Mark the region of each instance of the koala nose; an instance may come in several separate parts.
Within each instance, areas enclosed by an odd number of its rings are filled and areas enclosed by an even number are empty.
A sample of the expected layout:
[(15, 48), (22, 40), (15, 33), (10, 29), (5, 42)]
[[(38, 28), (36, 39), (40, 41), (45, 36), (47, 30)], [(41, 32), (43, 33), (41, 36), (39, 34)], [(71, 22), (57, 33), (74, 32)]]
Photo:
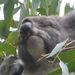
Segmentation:
[(20, 29), (20, 33), (21, 37), (26, 37), (30, 34), (32, 33), (32, 23), (31, 22), (27, 22), (23, 24)]

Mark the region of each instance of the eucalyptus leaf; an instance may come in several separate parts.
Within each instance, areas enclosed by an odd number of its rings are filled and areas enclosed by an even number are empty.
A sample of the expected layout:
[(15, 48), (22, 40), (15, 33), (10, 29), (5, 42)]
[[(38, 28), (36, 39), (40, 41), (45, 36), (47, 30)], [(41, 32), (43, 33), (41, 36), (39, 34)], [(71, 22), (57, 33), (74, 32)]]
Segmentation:
[(7, 0), (4, 5), (3, 12), (4, 10), (4, 28), (5, 26), (4, 32), (7, 33), (6, 38), (8, 36), (9, 32), (9, 27), (13, 25), (14, 21), (13, 23), (13, 15), (14, 5), (16, 0)]
[(29, 9), (24, 6), (24, 4), (21, 5), (20, 17), (20, 23), (24, 17), (29, 16)]
[(7, 0), (0, 0), (0, 4), (4, 4)]
[(18, 40), (18, 32), (16, 31), (17, 32), (12, 32), (9, 34), (7, 40), (6, 38), (6, 42), (12, 44), (14, 47), (15, 44)]
[(7, 0), (4, 5), (4, 17), (5, 19), (10, 21), (11, 20), (13, 16), (13, 12), (15, 1), (16, 0)]
[(71, 8), (69, 4), (66, 4), (65, 7), (64, 12), (65, 10), (65, 14), (73, 10), (75, 9), (72, 7)]
[(75, 49), (71, 49), (73, 50), (71, 50), (66, 51), (65, 49), (65, 52), (60, 53), (59, 57), (61, 57), (59, 58), (65, 62), (69, 62), (75, 58)]
[(15, 14), (20, 10), (21, 6), (20, 6), (16, 8), (14, 8), (13, 13), (14, 14)]
[(60, 60), (60, 63), (59, 64), (62, 70), (62, 75), (69, 75), (69, 71), (67, 66), (68, 65), (64, 64), (65, 63)]
[[(75, 49), (64, 52), (59, 55), (60, 59), (64, 61), (65, 63), (66, 61), (70, 72), (74, 72), (75, 70), (75, 50), (73, 50)], [(56, 68), (51, 72), (50, 71), (49, 75), (57, 75), (61, 74), (61, 69), (60, 68)]]
[(43, 8), (39, 8), (36, 10), (40, 13), (38, 14), (45, 15), (46, 15), (46, 10)]
[(57, 14), (57, 13), (58, 1), (60, 0), (50, 0), (50, 4), (49, 11), (49, 15)]
[(5, 25), (5, 21), (4, 20), (0, 20), (0, 38), (4, 38), (9, 34), (7, 33), (9, 28)]
[(40, 3), (40, 0), (32, 0), (32, 9), (35, 10), (37, 9)]
[(53, 50), (52, 51), (47, 58), (51, 57), (58, 53), (60, 50), (61, 52), (62, 47), (66, 44), (67, 40), (66, 40), (62, 42), (57, 44)]
[[(48, 15), (49, 9), (48, 7), (50, 2), (48, 1), (50, 0), (41, 0), (40, 3), (40, 8), (44, 8), (46, 12), (45, 16), (46, 15)], [(42, 14), (41, 13), (41, 15), (42, 15)]]
[(0, 57), (4, 56), (4, 52), (6, 55), (14, 54), (15, 56), (16, 52), (16, 48), (10, 44), (3, 42), (5, 43), (0, 43)]

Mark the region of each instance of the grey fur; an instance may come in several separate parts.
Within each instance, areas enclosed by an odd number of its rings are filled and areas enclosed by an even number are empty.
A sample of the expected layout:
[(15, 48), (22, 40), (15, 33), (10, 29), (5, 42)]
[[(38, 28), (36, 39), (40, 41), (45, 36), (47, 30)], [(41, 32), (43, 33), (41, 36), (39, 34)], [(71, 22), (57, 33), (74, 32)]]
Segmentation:
[[(75, 40), (75, 11), (72, 11), (71, 13), (63, 17), (55, 16), (42, 16), (26, 17), (23, 21), (20, 29), (20, 33), (19, 42), (20, 40), (18, 47), (19, 57), (21, 58), (25, 65), (24, 67), (25, 69), (24, 75), (48, 75), (46, 74), (50, 71), (49, 67), (50, 68), (49, 64), (45, 61), (43, 61), (38, 63), (36, 62), (39, 57), (42, 53), (47, 53), (51, 52), (51, 51), (55, 46), (56, 44), (65, 40), (68, 38), (71, 40), (69, 41), (74, 40)], [(33, 47), (30, 51), (29, 49), (28, 46), (29, 48), (28, 40), (30, 41), (32, 41), (28, 39), (32, 37), (33, 36), (37, 36), (37, 37), (40, 41), (40, 38), (42, 38), (42, 42), (44, 42), (42, 43), (44, 47), (42, 49), (44, 50), (40, 50), (40, 48), (38, 48), (39, 50), (35, 52), (38, 52), (38, 55), (40, 51), (42, 51), (39, 56), (36, 57), (35, 55), (33, 58), (34, 53), (32, 56), (31, 51), (31, 50), (35, 49)], [(27, 26), (32, 27), (25, 33), (24, 33), (22, 29), (24, 29), (24, 28), (27, 23), (28, 22), (29, 22), (28, 24), (31, 24)], [(33, 41), (32, 45), (33, 43), (33, 45), (37, 43), (36, 41)], [(35, 39), (36, 39), (36, 37), (32, 38)], [(38, 44), (41, 43), (41, 42), (38, 42)], [(23, 38), (22, 36), (23, 34)]]

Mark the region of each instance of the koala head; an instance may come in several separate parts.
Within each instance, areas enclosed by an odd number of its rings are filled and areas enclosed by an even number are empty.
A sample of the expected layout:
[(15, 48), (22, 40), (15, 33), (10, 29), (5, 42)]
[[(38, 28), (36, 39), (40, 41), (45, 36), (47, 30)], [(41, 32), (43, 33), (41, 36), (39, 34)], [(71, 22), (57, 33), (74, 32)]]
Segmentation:
[[(45, 54), (51, 52), (51, 51), (54, 47), (60, 40), (60, 34), (61, 36), (60, 31), (60, 29), (58, 25), (59, 24), (55, 19), (53, 22), (53, 19), (49, 17), (29, 17), (25, 18), (22, 22), (22, 25), (20, 27), (20, 35), (19, 40), (20, 42), (18, 48), (18, 52), (19, 56), (23, 61), (25, 63), (25, 67), (29, 70), (33, 70), (33, 71), (38, 69), (40, 65), (41, 66), (45, 68), (42, 69), (45, 69), (46, 67), (45, 63), (44, 62), (40, 63), (42, 62), (37, 63), (37, 60), (42, 56), (40, 55)], [(30, 69), (31, 68), (33, 69)]]

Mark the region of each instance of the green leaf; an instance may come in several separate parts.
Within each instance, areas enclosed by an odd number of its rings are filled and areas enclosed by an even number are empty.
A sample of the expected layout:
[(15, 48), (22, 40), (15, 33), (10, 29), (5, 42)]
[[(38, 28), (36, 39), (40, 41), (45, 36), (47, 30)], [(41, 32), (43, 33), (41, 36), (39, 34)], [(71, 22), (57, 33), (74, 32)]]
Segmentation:
[[(5, 4), (7, 0), (0, 0), (0, 4)], [(16, 5), (18, 1), (19, 0), (15, 0)]]
[[(15, 44), (18, 40), (18, 32), (16, 31), (17, 32), (12, 32), (9, 34), (7, 40), (6, 38), (6, 42), (12, 44), (14, 47)], [(16, 46), (15, 45), (15, 47), (16, 47)]]
[(3, 52), (4, 53), (7, 55), (12, 54), (16, 55), (14, 54), (16, 54), (16, 48), (10, 44), (3, 42), (5, 43), (0, 43), (0, 57), (4, 56)]
[(40, 7), (40, 0), (32, 0), (32, 2), (26, 4), (31, 4), (29, 6), (31, 7), (29, 7), (31, 10), (30, 15), (37, 15), (37, 9), (39, 5)]
[(75, 7), (71, 8), (69, 4), (66, 4), (65, 9), (64, 8), (65, 13), (67, 13), (75, 9), (73, 8)]
[(16, 0), (7, 0), (4, 5), (4, 17), (5, 19), (10, 21), (11, 20), (13, 16), (13, 12), (15, 1)]
[(73, 59), (75, 58), (75, 49), (71, 49), (73, 50), (70, 50), (60, 53), (60, 56), (59, 54), (60, 59), (64, 61), (65, 62), (69, 62)]
[(68, 67), (70, 72), (75, 72), (75, 58), (73, 59), (68, 63)]
[(0, 38), (4, 38), (8, 35), (7, 30), (8, 29), (10, 28), (6, 28), (8, 27), (6, 26), (4, 20), (0, 20)]
[(24, 5), (25, 3), (26, 8), (31, 8), (32, 6), (31, 1), (29, 0), (24, 0)]
[(0, 20), (0, 38), (3, 38), (4, 34), (3, 35), (4, 31), (4, 21), (2, 20)]
[[(13, 16), (14, 4), (15, 4), (17, 0), (7, 0), (4, 5), (4, 9), (3, 7), (4, 13), (4, 23), (5, 27), (4, 25), (5, 29), (4, 28), (5, 32), (5, 33), (9, 34), (9, 27), (13, 25), (14, 21), (13, 23)], [(6, 37), (7, 37), (7, 36), (6, 35)]]
[(60, 0), (50, 0), (50, 4), (49, 11), (49, 15), (52, 15), (57, 13), (56, 10), (57, 10), (58, 2)]
[[(75, 72), (75, 59), (71, 60), (67, 65), (70, 73), (71, 72)], [(59, 68), (54, 69), (51, 73), (50, 71), (49, 75), (57, 75), (61, 74), (61, 69)]]
[(41, 1), (40, 6), (40, 8), (44, 8), (46, 12), (46, 14), (44, 15), (48, 15), (49, 9), (48, 7), (50, 2), (49, 0), (41, 0), (40, 3)]
[[(7, 23), (7, 21), (3, 20), (0, 20), (0, 38), (5, 38), (6, 39), (8, 35), (9, 32), (10, 34), (9, 28), (11, 27), (8, 25), (10, 23), (8, 21), (8, 24)], [(18, 21), (13, 21), (13, 23), (12, 27), (17, 27), (18, 23)]]
[(18, 4), (18, 0), (5, 0), (6, 2), (4, 4), (4, 9), (3, 7), (4, 12), (4, 16), (5, 20), (10, 21), (12, 20), (13, 16), (14, 5), (16, 4), (17, 5)]
[(46, 15), (46, 10), (43, 8), (39, 8), (36, 10), (40, 13), (38, 14), (45, 15)]
[(66, 44), (67, 40), (66, 40), (62, 42), (57, 44), (50, 54), (49, 54), (48, 58), (53, 56), (59, 52), (60, 50), (61, 52), (61, 48)]
[(20, 17), (20, 23), (24, 17), (29, 16), (29, 9), (27, 9), (24, 5), (23, 3), (21, 6)]
[(0, 4), (4, 4), (7, 0), (0, 0)]
[(40, 0), (32, 0), (32, 9), (35, 10), (37, 9), (40, 3)]
[(13, 13), (14, 14), (15, 14), (20, 10), (21, 6), (20, 6), (16, 8), (14, 8)]
[[(60, 56), (60, 59), (67, 63), (68, 67), (70, 72), (75, 72), (75, 50), (73, 49), (74, 50), (65, 51), (67, 52), (60, 53), (59, 58)], [(49, 75), (57, 75), (61, 74), (61, 69), (60, 68), (56, 68), (51, 72), (50, 71)]]
[(62, 70), (62, 75), (69, 75), (69, 71), (67, 65), (63, 62), (61, 60), (59, 64)]

